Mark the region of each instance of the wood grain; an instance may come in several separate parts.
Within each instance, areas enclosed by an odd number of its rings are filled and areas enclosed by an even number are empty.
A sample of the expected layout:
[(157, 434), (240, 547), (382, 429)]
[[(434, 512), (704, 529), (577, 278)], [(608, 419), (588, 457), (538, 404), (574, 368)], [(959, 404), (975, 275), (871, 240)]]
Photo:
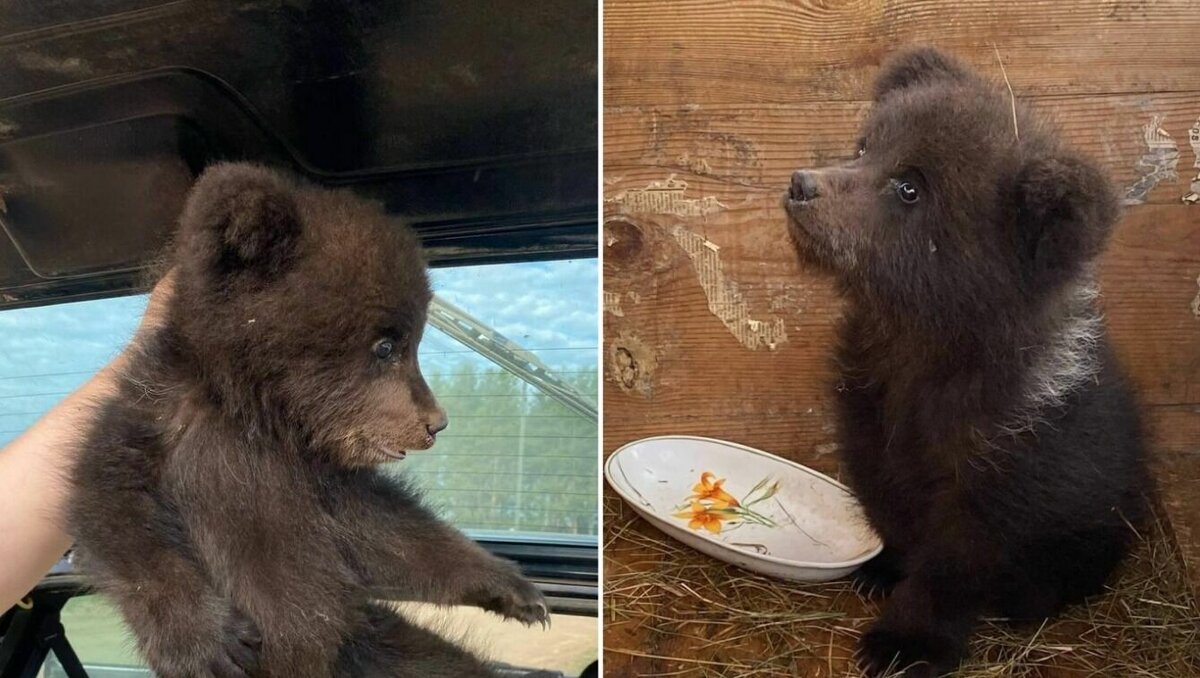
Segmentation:
[[(1129, 206), (1100, 265), (1106, 320), (1120, 358), (1136, 385), (1154, 437), (1166, 508), (1196, 586), (1200, 587), (1200, 338), (1200, 321), (1189, 308), (1200, 289), (1200, 207), (1179, 202), (1196, 170), (1186, 131), (1200, 117), (1200, 13), (1188, 2), (876, 2), (754, 2), (611, 0), (605, 3), (604, 137), (605, 455), (634, 438), (667, 433), (709, 435), (760, 447), (834, 474), (838, 465), (831, 420), (829, 351), (832, 327), (841, 307), (827, 280), (799, 267), (788, 241), (780, 201), (792, 170), (848, 158), (880, 59), (911, 40), (939, 44), (999, 78), (994, 42), (1017, 96), (1054, 119), (1069, 143), (1099, 159), (1121, 188), (1139, 179), (1136, 163), (1146, 150), (1142, 129), (1156, 115), (1179, 146), (1178, 178), (1160, 183), (1140, 205)], [(774, 348), (747, 349), (715, 314), (695, 263), (681, 243), (692, 234), (704, 238), (748, 316), (767, 323), (781, 319), (787, 337)], [(608, 645), (634, 651), (662, 640), (624, 627), (606, 636)], [(660, 663), (623, 654), (608, 659), (631, 676), (665, 669)], [(654, 566), (655, 553), (606, 555), (613, 567)], [(651, 200), (641, 191), (669, 179), (687, 186)], [(696, 654), (695, 646), (666, 648), (674, 655)], [(635, 520), (621, 529), (649, 529)]]
[(993, 45), (1002, 54), (1010, 79), (1028, 95), (1073, 94), (1156, 93), (1200, 90), (1200, 50), (1195, 49), (1200, 17), (1190, 2), (1051, 0), (1013, 2), (921, 0), (822, 2), (687, 0), (666, 3), (653, 0), (608, 0), (604, 16), (605, 72), (603, 85), (605, 106), (825, 102), (862, 98), (883, 57), (898, 45), (913, 42), (935, 43), (956, 52), (981, 69), (999, 76)]
[[(641, 188), (650, 180), (662, 180), (672, 173), (684, 180), (709, 179), (773, 193), (782, 193), (793, 169), (825, 165), (848, 158), (854, 149), (858, 126), (870, 104), (866, 101), (793, 104), (697, 104), (680, 107), (646, 106), (605, 108), (604, 129), (606, 193), (626, 187)], [(1075, 147), (1103, 162), (1119, 188), (1127, 187), (1139, 178), (1136, 162), (1146, 151), (1142, 128), (1158, 115), (1179, 146), (1178, 182), (1161, 184), (1147, 196), (1148, 203), (1177, 204), (1187, 189), (1186, 177), (1195, 175), (1195, 156), (1187, 141), (1189, 128), (1200, 119), (1200, 83), (1194, 91), (1166, 94), (1029, 97), (1019, 82), (1014, 84), (1018, 96), (1055, 122), (1062, 135)]]

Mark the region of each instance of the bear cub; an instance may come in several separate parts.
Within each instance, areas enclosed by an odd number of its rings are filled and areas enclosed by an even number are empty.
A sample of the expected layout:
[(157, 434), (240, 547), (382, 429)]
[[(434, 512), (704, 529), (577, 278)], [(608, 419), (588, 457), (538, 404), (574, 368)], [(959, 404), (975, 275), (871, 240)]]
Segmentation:
[(869, 676), (903, 668), (906, 676), (935, 676), (953, 670), (964, 656), (971, 627), (983, 613), (1019, 620), (1041, 620), (1101, 589), (1148, 517), (1149, 481), (1137, 408), (1104, 333), (1093, 268), (1119, 213), (1114, 189), (1094, 161), (1064, 146), (1052, 128), (1019, 104), (1014, 115), (1009, 94), (939, 50), (917, 47), (894, 56), (882, 68), (854, 158), (837, 166), (795, 171), (785, 202), (791, 237), (803, 261), (831, 274), (847, 303), (836, 346), (838, 424), (844, 471), (885, 549), (856, 574), (863, 589), (890, 593), (880, 617), (861, 639), (860, 661)]
[(219, 164), (200, 176), (185, 205), (172, 255), (172, 282), (163, 322), (133, 346), (117, 393), (104, 401), (81, 447), (69, 516), (81, 568), (119, 607), (152, 671), (163, 678), (455, 677), (492, 675), (479, 660), (372, 601), (379, 598), (474, 605), (526, 623), (548, 621), (544, 597), (511, 563), (496, 558), (422, 507), (416, 494), (377, 466), (431, 446), (447, 420), (419, 372), (417, 353), (432, 295), (416, 235), (386, 215), (380, 207), (347, 193), (308, 186), (252, 164)]

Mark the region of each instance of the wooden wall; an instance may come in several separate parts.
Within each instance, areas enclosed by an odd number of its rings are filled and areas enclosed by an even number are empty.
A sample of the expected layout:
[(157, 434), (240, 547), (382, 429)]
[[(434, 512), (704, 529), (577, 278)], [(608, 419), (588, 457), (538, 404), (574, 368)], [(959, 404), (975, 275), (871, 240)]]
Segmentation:
[(1181, 201), (1199, 170), (1188, 129), (1200, 122), (1200, 8), (1193, 2), (972, 1), (842, 2), (608, 0), (604, 7), (604, 128), (605, 454), (635, 438), (666, 433), (707, 435), (739, 441), (836, 473), (828, 383), (831, 328), (840, 306), (826, 280), (800, 268), (788, 243), (780, 200), (793, 169), (848, 158), (880, 59), (898, 46), (921, 41), (951, 49), (986, 73), (1000, 79), (1000, 58), (1017, 96), (1052, 115), (1072, 143), (1103, 161), (1122, 188), (1137, 184), (1148, 149), (1144, 126), (1156, 122), (1179, 151), (1175, 177), (1165, 176), (1128, 210), (1102, 263), (1105, 310), (1117, 350), (1136, 382), (1154, 433), (1170, 517), (1195, 575), (1200, 572), (1200, 207)]

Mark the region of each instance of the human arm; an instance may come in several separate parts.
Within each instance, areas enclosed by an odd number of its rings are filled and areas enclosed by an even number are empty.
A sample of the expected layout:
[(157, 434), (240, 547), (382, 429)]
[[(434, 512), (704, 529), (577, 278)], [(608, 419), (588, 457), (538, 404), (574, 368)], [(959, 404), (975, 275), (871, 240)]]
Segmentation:
[[(126, 351), (118, 355), (84, 384), (43, 415), (37, 422), (0, 450), (0, 601), (0, 610), (6, 610), (32, 589), (69, 547), (72, 541), (66, 530), (64, 517), (68, 496), (69, 471), (73, 465), (76, 444), (92, 420), (98, 402), (115, 393), (120, 372), (129, 358)], [(168, 274), (155, 289), (135, 338), (151, 330), (161, 322), (166, 301), (170, 294), (172, 276)]]

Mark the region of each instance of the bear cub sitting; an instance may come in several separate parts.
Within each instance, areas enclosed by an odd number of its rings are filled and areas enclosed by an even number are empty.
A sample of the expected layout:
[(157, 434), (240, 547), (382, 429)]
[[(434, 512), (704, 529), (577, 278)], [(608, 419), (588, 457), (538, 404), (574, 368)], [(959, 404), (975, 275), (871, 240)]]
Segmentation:
[(350, 194), (306, 186), (257, 166), (223, 163), (209, 168), (196, 183), (183, 212), (171, 263), (173, 283), (162, 324), (134, 345), (117, 393), (104, 401), (80, 451), (69, 518), (81, 566), (100, 590), (115, 600), (154, 674), (165, 678), (490, 676), (488, 669), (471, 655), (372, 602), (376, 598), (474, 605), (526, 623), (548, 621), (543, 595), (512, 564), (494, 557), (421, 506), (415, 493), (377, 466), (431, 446), (447, 420), (422, 377), (416, 356), (432, 294), (416, 235), (374, 205)]
[(880, 618), (861, 639), (860, 661), (870, 676), (901, 668), (907, 676), (934, 676), (953, 670), (964, 656), (970, 628), (983, 613), (1024, 620), (1045, 618), (1099, 590), (1128, 549), (1148, 514), (1149, 481), (1136, 405), (1113, 357), (1101, 320), (1093, 267), (1119, 214), (1114, 189), (1093, 161), (1064, 146), (1053, 129), (1019, 104), (1014, 116), (1009, 94), (938, 50), (918, 47), (891, 58), (874, 85), (874, 106), (862, 126), (856, 157), (838, 166), (795, 172), (785, 202), (791, 236), (803, 260), (832, 274), (847, 303), (836, 349), (838, 415), (843, 467), (870, 523), (884, 540), (884, 551), (857, 573), (864, 590), (891, 592)]

